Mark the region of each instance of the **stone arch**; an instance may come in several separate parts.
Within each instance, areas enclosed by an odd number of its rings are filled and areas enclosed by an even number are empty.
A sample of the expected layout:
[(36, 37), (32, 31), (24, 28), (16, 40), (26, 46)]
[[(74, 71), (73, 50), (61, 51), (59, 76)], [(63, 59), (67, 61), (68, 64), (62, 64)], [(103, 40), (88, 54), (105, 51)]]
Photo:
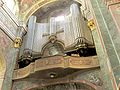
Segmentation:
[[(27, 13), (23, 16), (23, 20), (26, 24), (28, 20), (31, 15), (39, 9), (46, 5), (57, 2), (59, 2), (59, 0), (45, 0), (41, 1), (39, 0), (39, 1), (34, 4), (34, 5), (29, 8), (29, 10), (25, 11)], [(82, 3), (82, 1), (80, 0), (73, 0), (79, 3)]]
[[(52, 86), (64, 84), (62, 85), (67, 84), (73, 83), (82, 84), (86, 86), (92, 88), (89, 90), (102, 90), (94, 84), (91, 83), (85, 80), (72, 80), (70, 81), (63, 81), (65, 82), (62, 81), (58, 82), (54, 82), (45, 84), (35, 85), (32, 87), (30, 87), (23, 90), (36, 90), (38, 87), (39, 89), (40, 90), (44, 90), (39, 88), (41, 88)], [(46, 88), (45, 90), (47, 90)], [(81, 90), (81, 89), (80, 88), (80, 90)]]
[(50, 41), (44, 44), (41, 51), (41, 52), (44, 57), (44, 54), (46, 50), (47, 49), (48, 49), (50, 45), (55, 44), (59, 45), (63, 51), (65, 48), (64, 43), (61, 41), (57, 40), (53, 43), (50, 42)]

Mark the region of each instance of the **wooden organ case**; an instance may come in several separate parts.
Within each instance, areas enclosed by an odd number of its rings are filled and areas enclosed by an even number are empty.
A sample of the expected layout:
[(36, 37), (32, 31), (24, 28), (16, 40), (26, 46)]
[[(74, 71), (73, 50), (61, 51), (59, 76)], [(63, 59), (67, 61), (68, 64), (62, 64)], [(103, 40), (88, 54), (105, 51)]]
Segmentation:
[(48, 19), (50, 20), (46, 23), (36, 23), (36, 16), (31, 16), (28, 23), (28, 30), (27, 34), (24, 38), (23, 44), (21, 48), (19, 61), (18, 62), (18, 69), (15, 70), (13, 80), (21, 79), (23, 78), (32, 77), (42, 79), (51, 79), (60, 78), (81, 70), (85, 70), (99, 67), (99, 62), (97, 57), (95, 48), (91, 32), (87, 25), (87, 21), (82, 14), (79, 4), (74, 3), (70, 5), (71, 6), (67, 9), (68, 13), (63, 15), (61, 19), (57, 20), (58, 17), (53, 16)]

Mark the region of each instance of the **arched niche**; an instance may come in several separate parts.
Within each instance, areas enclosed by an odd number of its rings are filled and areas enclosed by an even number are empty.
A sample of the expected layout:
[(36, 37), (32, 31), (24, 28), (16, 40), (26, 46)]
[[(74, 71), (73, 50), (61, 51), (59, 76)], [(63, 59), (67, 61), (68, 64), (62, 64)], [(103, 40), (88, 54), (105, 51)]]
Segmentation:
[[(28, 20), (31, 15), (44, 6), (46, 6), (50, 4), (60, 2), (60, 0), (44, 0), (43, 1), (39, 0), (31, 6), (26, 10), (25, 9), (24, 13), (21, 13), (21, 17), (22, 15), (21, 19), (25, 22), (27, 23)], [(80, 0), (73, 0), (74, 1), (75, 1), (81, 4), (84, 3)], [(69, 1), (67, 0), (61, 0), (62, 1)], [(70, 1), (72, 1), (70, 0), (68, 0)]]
[[(48, 42), (44, 45), (42, 49), (42, 53), (43, 57), (50, 56), (59, 55), (63, 55), (64, 53), (64, 44), (60, 41), (56, 40), (58, 41), (53, 42), (55, 43), (49, 42)], [(53, 52), (53, 53), (52, 54), (52, 52)]]

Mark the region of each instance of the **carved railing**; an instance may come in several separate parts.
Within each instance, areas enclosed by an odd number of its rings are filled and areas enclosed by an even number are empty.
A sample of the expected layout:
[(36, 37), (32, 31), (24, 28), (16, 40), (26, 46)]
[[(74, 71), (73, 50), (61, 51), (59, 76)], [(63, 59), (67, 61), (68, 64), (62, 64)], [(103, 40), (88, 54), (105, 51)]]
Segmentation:
[(20, 69), (14, 70), (13, 80), (18, 79), (24, 78), (28, 76), (32, 76), (36, 75), (35, 76), (39, 75), (41, 79), (42, 78), (49, 78), (49, 75), (52, 74), (56, 74), (56, 76), (60, 77), (66, 75), (75, 71), (76, 70), (94, 68), (99, 67), (99, 62), (97, 56), (85, 57), (74, 57), (66, 56), (68, 57), (58, 56), (52, 56), (54, 57), (50, 57), (37, 60), (34, 62), (30, 64), (26, 67)]

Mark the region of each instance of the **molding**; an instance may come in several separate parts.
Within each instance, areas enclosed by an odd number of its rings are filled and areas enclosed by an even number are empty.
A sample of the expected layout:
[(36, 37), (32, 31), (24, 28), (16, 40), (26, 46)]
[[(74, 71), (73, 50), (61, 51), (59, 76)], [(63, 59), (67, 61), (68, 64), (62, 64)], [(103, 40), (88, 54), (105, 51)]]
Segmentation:
[(108, 1), (106, 5), (107, 5), (108, 8), (111, 6), (115, 5), (120, 4), (120, 0), (115, 0), (113, 1)]
[(88, 22), (88, 27), (89, 27), (91, 31), (95, 30), (96, 26), (95, 28), (95, 23), (93, 19), (89, 21)]
[(13, 41), (14, 41), (16, 36), (12, 33), (8, 27), (3, 24), (4, 23), (0, 21), (0, 27), (7, 36)]
[(19, 26), (19, 22), (17, 18), (6, 5), (6, 4), (3, 3), (2, 8), (9, 17), (13, 22), (15, 24), (18, 26)]
[(14, 47), (16, 48), (20, 48), (22, 41), (21, 37), (16, 37), (14, 43)]
[[(0, 0), (0, 7), (1, 5), (0, 10), (0, 27), (7, 36), (13, 41), (14, 41), (18, 33), (18, 30), (22, 30), (20, 31), (22, 32), (26, 32), (26, 30), (24, 26), (20, 24), (19, 23), (18, 19), (16, 17), (9, 9), (8, 7), (7, 9), (7, 7), (2, 0), (1, 2)], [(19, 28), (20, 26), (20, 29)]]
[(0, 7), (2, 7), (4, 3), (2, 0), (0, 0)]

